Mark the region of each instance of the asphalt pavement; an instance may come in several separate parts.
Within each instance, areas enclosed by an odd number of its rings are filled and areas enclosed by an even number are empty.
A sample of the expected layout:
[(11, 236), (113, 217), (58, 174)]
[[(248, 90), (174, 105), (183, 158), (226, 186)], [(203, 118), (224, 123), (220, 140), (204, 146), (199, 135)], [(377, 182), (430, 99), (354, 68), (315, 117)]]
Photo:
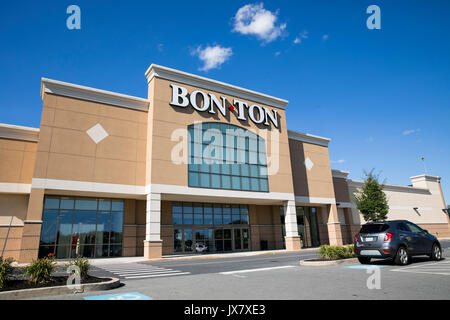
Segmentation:
[(450, 299), (450, 239), (442, 241), (444, 259), (438, 262), (432, 262), (426, 257), (415, 257), (410, 265), (402, 267), (395, 265), (390, 260), (375, 260), (369, 265), (361, 265), (356, 262), (335, 266), (308, 267), (299, 265), (300, 260), (318, 256), (316, 251), (271, 253), (247, 257), (241, 257), (174, 260), (110, 264), (97, 267), (92, 271), (93, 275), (119, 277), (123, 285), (119, 288), (109, 291), (84, 293), (53, 297), (42, 297), (42, 299), (80, 299), (108, 294), (117, 294), (138, 293), (152, 299), (174, 299), (197, 300), (215, 299), (222, 300), (261, 300), (270, 299), (293, 300), (316, 299)]

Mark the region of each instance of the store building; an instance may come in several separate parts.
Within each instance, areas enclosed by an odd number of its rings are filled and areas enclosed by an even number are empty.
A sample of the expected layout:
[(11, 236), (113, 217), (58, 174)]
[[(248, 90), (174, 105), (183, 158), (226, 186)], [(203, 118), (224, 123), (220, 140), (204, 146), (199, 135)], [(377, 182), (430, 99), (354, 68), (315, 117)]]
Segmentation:
[[(331, 170), (328, 149), (330, 139), (288, 130), (286, 126), (286, 106), (288, 101), (198, 76), (152, 64), (146, 73), (149, 97), (145, 99), (42, 78), (41, 93), (43, 104), (40, 129), (0, 124), (0, 250), (6, 255), (24, 263), (53, 252), (59, 259), (80, 255), (88, 257), (144, 256), (150, 259), (165, 255), (201, 252), (224, 252), (248, 250), (283, 249), (293, 251), (326, 243), (333, 244), (349, 243), (363, 221), (354, 204), (353, 194), (362, 183), (347, 179), (348, 172)], [(449, 221), (438, 177), (424, 175), (411, 178), (412, 187), (386, 185), (391, 207), (389, 217), (412, 220), (440, 237), (450, 236)]]

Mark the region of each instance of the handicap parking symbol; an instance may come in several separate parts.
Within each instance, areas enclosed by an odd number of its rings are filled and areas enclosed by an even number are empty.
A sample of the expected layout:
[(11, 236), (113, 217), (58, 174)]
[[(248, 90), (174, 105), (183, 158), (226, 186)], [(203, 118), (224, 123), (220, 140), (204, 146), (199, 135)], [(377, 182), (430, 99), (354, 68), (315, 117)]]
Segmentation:
[(138, 292), (128, 292), (126, 293), (110, 294), (95, 296), (84, 297), (85, 300), (137, 300), (152, 300), (152, 298), (142, 294)]

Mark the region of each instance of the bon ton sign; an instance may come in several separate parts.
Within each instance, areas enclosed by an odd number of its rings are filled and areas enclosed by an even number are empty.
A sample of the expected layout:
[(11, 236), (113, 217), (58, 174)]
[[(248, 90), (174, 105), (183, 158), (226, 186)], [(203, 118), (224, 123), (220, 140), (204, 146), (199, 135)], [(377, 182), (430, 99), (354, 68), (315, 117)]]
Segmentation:
[(227, 102), (226, 97), (222, 96), (217, 97), (215, 94), (209, 92), (205, 92), (201, 90), (195, 90), (189, 93), (187, 89), (181, 85), (171, 84), (172, 94), (170, 105), (175, 107), (184, 108), (189, 108), (190, 106), (199, 112), (203, 112), (211, 114), (221, 113), (225, 118), (228, 112), (236, 110), (238, 120), (245, 121), (250, 119), (253, 123), (270, 127), (271, 123), (274, 127), (279, 128), (279, 117), (277, 111), (272, 109), (254, 104), (249, 104), (243, 101), (234, 98), (232, 104)]

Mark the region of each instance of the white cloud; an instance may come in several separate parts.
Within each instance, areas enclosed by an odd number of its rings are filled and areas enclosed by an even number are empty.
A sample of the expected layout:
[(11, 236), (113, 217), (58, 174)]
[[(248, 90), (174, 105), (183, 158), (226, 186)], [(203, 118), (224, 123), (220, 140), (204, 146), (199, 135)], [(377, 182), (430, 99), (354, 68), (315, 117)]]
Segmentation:
[(294, 44), (298, 44), (302, 42), (302, 39), (307, 39), (308, 37), (308, 31), (305, 30), (296, 37), (293, 42)]
[(324, 41), (328, 40), (329, 36), (326, 34), (325, 33), (322, 37), (323, 42)]
[(246, 35), (254, 35), (263, 40), (267, 43), (273, 41), (280, 36), (286, 28), (286, 23), (277, 25), (276, 23), (278, 18), (278, 11), (274, 12), (264, 9), (263, 2), (259, 4), (249, 4), (242, 7), (238, 10), (234, 18), (234, 26), (233, 31)]
[(340, 164), (344, 163), (346, 161), (344, 159), (340, 159), (338, 160), (330, 160), (331, 163)]
[(158, 43), (157, 48), (159, 52), (163, 52), (164, 48), (163, 47), (164, 45), (163, 44), (159, 44)]
[(233, 55), (232, 48), (226, 48), (219, 45), (214, 46), (206, 46), (204, 49), (200, 46), (196, 49), (192, 51), (192, 55), (198, 56), (200, 60), (204, 63), (204, 66), (198, 70), (204, 71), (208, 71), (212, 69), (218, 68)]
[(281, 51), (276, 51), (274, 54), (275, 57), (278, 57), (281, 53)]
[(413, 129), (405, 130), (401, 133), (404, 135), (408, 135), (413, 134), (419, 132), (420, 132), (420, 128), (418, 129)]

